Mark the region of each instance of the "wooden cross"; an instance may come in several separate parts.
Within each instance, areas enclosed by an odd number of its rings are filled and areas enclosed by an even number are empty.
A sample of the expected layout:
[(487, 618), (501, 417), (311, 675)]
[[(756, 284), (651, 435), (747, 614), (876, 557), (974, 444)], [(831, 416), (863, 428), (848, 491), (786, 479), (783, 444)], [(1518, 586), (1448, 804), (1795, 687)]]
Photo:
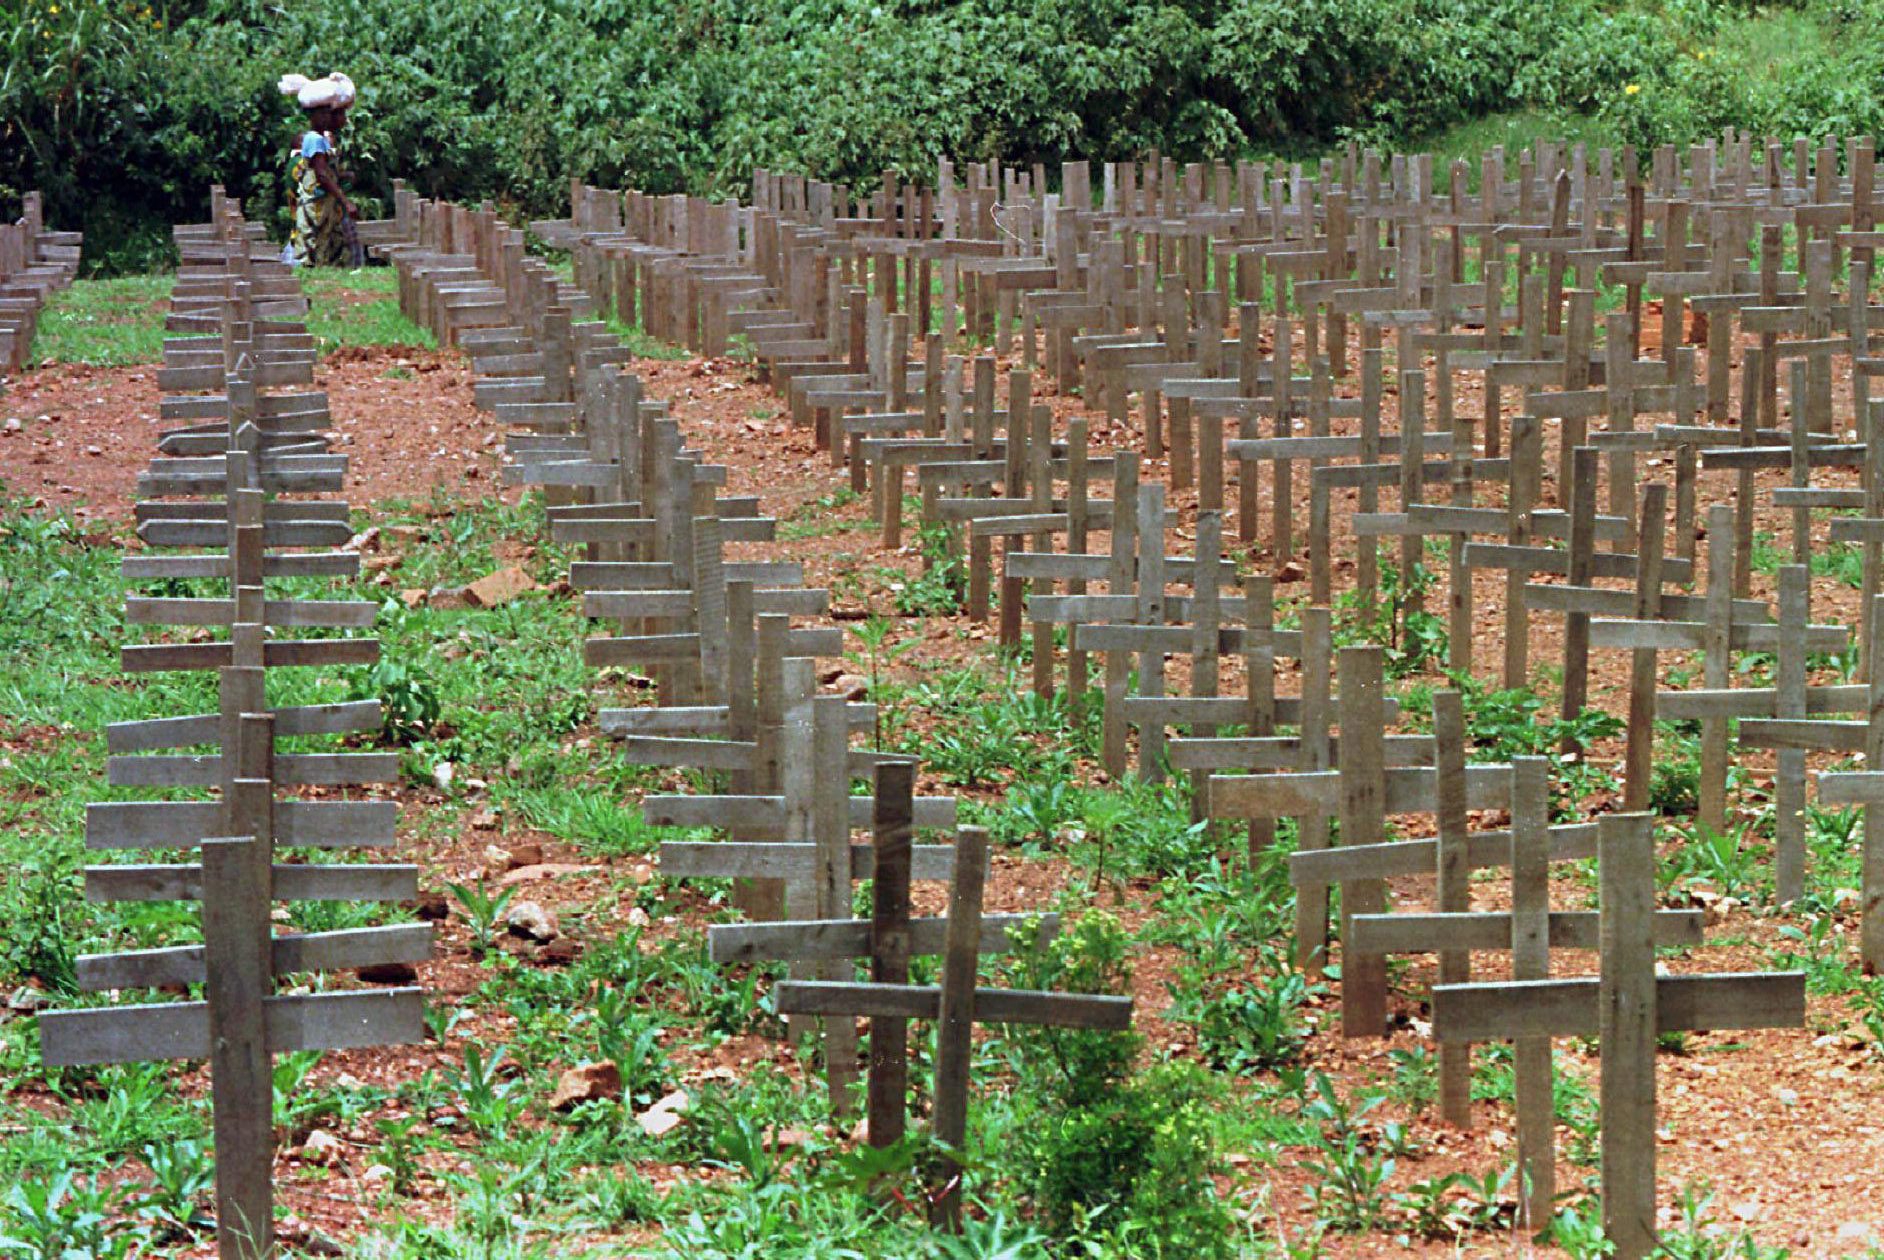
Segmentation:
[[(1802, 971), (1658, 976), (1655, 965), (1653, 816), (1644, 814), (1606, 815), (1598, 821), (1600, 977), (1582, 979), (1520, 979), (1504, 983), (1440, 984), (1433, 989), (1434, 1034), (1443, 1044), (1508, 1039), (1535, 1045), (1563, 1036), (1600, 1036), (1602, 1051), (1600, 1098), (1604, 1232), (1620, 1260), (1642, 1260), (1657, 1246), (1655, 1173), (1656, 1161), (1655, 1056), (1658, 1036), (1666, 1032), (1795, 1027), (1805, 1022), (1805, 985)], [(1538, 908), (1532, 904), (1525, 923), (1513, 925), (1535, 943), (1539, 929)]]
[[(1119, 1031), (1130, 1028), (1133, 1003), (1130, 997), (983, 988), (976, 983), (977, 960), (984, 947), (982, 904), (987, 865), (987, 833), (980, 828), (961, 828), (956, 839), (948, 918), (943, 930), (943, 972), (940, 986), (909, 985), (906, 979), (883, 978), (864, 983), (833, 981), (785, 981), (773, 991), (780, 1013), (871, 1018), (873, 1044), (879, 1022), (891, 1028), (914, 1017), (938, 1022), (932, 1133), (950, 1153), (934, 1203), (935, 1219), (951, 1227), (959, 1225), (962, 1169), (955, 1155), (965, 1149), (973, 1025), (977, 1022), (1036, 1024)], [(906, 882), (893, 874), (907, 849), (907, 827), (894, 824), (879, 832), (878, 904), (872, 926), (888, 953), (886, 972), (893, 977), (899, 960), (905, 963), (915, 935), (914, 921), (908, 920)], [(880, 1108), (884, 1126), (900, 1133), (907, 1060), (891, 1031), (882, 1056), (871, 1054), (871, 1135), (876, 1141)]]
[[(203, 1001), (50, 1013), (41, 1018), (44, 1060), (53, 1066), (169, 1058), (210, 1058), (217, 1156), (219, 1253), (227, 1260), (273, 1257), (271, 1055), (276, 1052), (415, 1042), (424, 1037), (419, 989), (273, 996), (275, 975), (422, 960), (429, 955), (430, 929), (424, 924), (274, 937), (269, 911), (274, 900), (409, 900), (417, 895), (416, 866), (276, 864), (277, 846), (338, 848), (391, 845), (397, 808), (390, 802), (277, 801), (276, 786), (366, 784), (397, 779), (397, 757), (376, 753), (274, 753), (274, 736), (375, 731), (381, 722), (377, 702), (267, 709), (264, 676), (269, 666), (371, 663), (378, 651), (373, 639), (265, 640), (265, 624), (355, 626), (371, 621), (371, 603), (263, 600), (265, 524), (261, 490), (239, 488), (248, 453), (229, 452), (227, 547), (212, 574), (232, 580), (230, 599), (132, 599), (126, 618), (143, 623), (231, 626), (227, 642), (127, 645), (122, 658), (127, 671), (217, 669), (221, 693), (218, 713), (113, 724), (107, 733), (109, 780), (117, 786), (221, 788), (220, 802), (169, 801), (97, 804), (87, 810), (87, 846), (96, 849), (201, 848), (201, 862), (181, 865), (103, 865), (86, 870), (87, 898), (102, 901), (194, 900), (203, 903), (204, 944), (80, 958), (79, 984), (93, 990), (204, 984)], [(157, 751), (207, 744), (220, 749), (208, 756)]]
[[(1737, 739), (1742, 746), (1777, 748), (1775, 784), (1776, 891), (1781, 902), (1795, 901), (1803, 892), (1804, 862), (1805, 752), (1810, 747), (1848, 747), (1856, 724), (1825, 722), (1832, 714), (1864, 712), (1869, 696), (1865, 685), (1808, 686), (1808, 654), (1844, 651), (1850, 638), (1844, 626), (1810, 624), (1808, 569), (1801, 565), (1782, 566), (1779, 572), (1779, 615), (1776, 623), (1763, 603), (1731, 599), (1735, 545), (1728, 529), (1732, 508), (1720, 504), (1710, 510), (1708, 595), (1704, 601), (1686, 600), (1688, 607), (1703, 602), (1705, 619), (1679, 615), (1653, 629), (1604, 628), (1605, 643), (1618, 634), (1630, 636), (1632, 643), (1704, 651), (1704, 689), (1657, 692), (1654, 703), (1661, 717), (1702, 722), (1702, 754), (1699, 821), (1717, 832), (1724, 829), (1730, 719), (1740, 719)], [(1777, 665), (1773, 686), (1761, 688), (1729, 687), (1732, 653), (1741, 649), (1773, 652)]]
[[(775, 960), (818, 963), (821, 980), (849, 980), (850, 959), (868, 958), (875, 983), (907, 983), (909, 957), (944, 952), (947, 918), (911, 919), (908, 890), (913, 877), (911, 834), (920, 816), (931, 822), (946, 812), (945, 826), (953, 830), (953, 800), (915, 798), (913, 764), (888, 761), (875, 766), (873, 797), (846, 797), (846, 780), (830, 773), (820, 776), (810, 826), (816, 837), (790, 836), (774, 852), (793, 847), (808, 851), (798, 868), (815, 867), (817, 918), (776, 923), (717, 925), (708, 930), (713, 961), (723, 963)], [(873, 1020), (868, 1120), (872, 1145), (893, 1145), (903, 1134), (907, 1049), (903, 1020), (885, 1017)], [(846, 1115), (852, 1069), (844, 1054), (856, 1052), (855, 1027), (849, 1020), (827, 1020), (826, 1071), (835, 1111)], [(983, 917), (978, 947), (981, 953), (1004, 953), (1011, 947), (1010, 930), (1036, 924), (1043, 940), (1057, 930), (1058, 916), (992, 915)], [(852, 919), (850, 892), (860, 864), (873, 882), (875, 909), (872, 919)], [(818, 732), (829, 743), (837, 723), (825, 714), (842, 701), (826, 697), (816, 701)], [(782, 831), (798, 830), (793, 821), (803, 816), (794, 794), (780, 799)], [(872, 848), (852, 847), (848, 833), (860, 822), (873, 830)], [(696, 801), (695, 817), (711, 816), (713, 798), (683, 797), (674, 801)], [(947, 800), (947, 812), (935, 807)]]
[[(1382, 678), (1383, 649), (1369, 645), (1340, 649), (1335, 711), (1341, 734), (1332, 751), (1335, 769), (1297, 769), (1275, 774), (1212, 776), (1209, 781), (1208, 816), (1243, 819), (1339, 815), (1341, 846), (1376, 844), (1383, 840), (1388, 815), (1433, 811), (1437, 806), (1437, 775), (1429, 764), (1435, 755), (1431, 737), (1386, 737), (1387, 707)], [(1386, 893), (1384, 876), (1347, 872), (1341, 877), (1343, 940), (1349, 942), (1342, 963), (1342, 1011), (1345, 1036), (1376, 1036), (1386, 1025), (1387, 977), (1384, 957), (1357, 952), (1346, 929), (1354, 915), (1384, 912)], [(1509, 796), (1509, 767), (1472, 766), (1465, 771), (1466, 794), (1471, 808), (1483, 808)], [(1326, 916), (1326, 883), (1310, 878), (1303, 885), (1315, 888), (1311, 900)]]

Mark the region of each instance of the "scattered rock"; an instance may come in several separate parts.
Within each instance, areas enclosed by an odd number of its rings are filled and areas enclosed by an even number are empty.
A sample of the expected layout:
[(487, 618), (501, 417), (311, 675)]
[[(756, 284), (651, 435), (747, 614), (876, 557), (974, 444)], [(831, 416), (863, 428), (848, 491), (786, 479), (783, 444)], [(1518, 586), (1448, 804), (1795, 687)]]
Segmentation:
[(464, 588), (464, 598), (470, 606), (478, 608), (491, 608), (510, 602), (526, 591), (536, 589), (536, 584), (522, 568), (513, 566), (493, 572)]
[(301, 1155), (306, 1162), (330, 1167), (345, 1161), (345, 1144), (336, 1136), (323, 1130), (315, 1129), (308, 1136), (301, 1148)]
[(452, 787), (455, 775), (455, 767), (453, 763), (447, 761), (434, 764), (432, 771), (432, 780), (436, 789), (441, 792), (449, 792)]
[(341, 550), (355, 552), (379, 551), (380, 526), (373, 526), (353, 536)]
[(416, 608), (428, 603), (428, 592), (421, 588), (411, 588), (400, 591), (400, 599), (406, 608)]
[(618, 1067), (611, 1061), (606, 1060), (564, 1070), (548, 1104), (552, 1111), (565, 1111), (580, 1103), (586, 1102), (621, 1099), (623, 1091), (623, 1082)]
[(506, 929), (513, 935), (542, 943), (546, 943), (556, 939), (559, 931), (555, 916), (534, 901), (521, 901), (510, 906), (505, 916)]
[(1281, 565), (1275, 573), (1275, 581), (1283, 584), (1299, 582), (1308, 577), (1305, 569), (1298, 561), (1290, 560)]
[(22, 420), (17, 417), (10, 417), (5, 420), (3, 428), (6, 433), (17, 433), (22, 431), (24, 426)]
[(592, 873), (601, 870), (599, 866), (568, 863), (535, 863), (529, 865), (514, 867), (497, 880), (499, 888), (512, 887), (527, 883), (549, 880), (571, 875)]
[(868, 680), (857, 674), (843, 674), (836, 678), (832, 685), (836, 693), (851, 701), (861, 701), (868, 695), (869, 687)]
[(14, 991), (7, 999), (7, 1006), (10, 1010), (25, 1014), (30, 1014), (46, 1008), (50, 1003), (46, 995), (34, 988), (23, 986)]
[(534, 949), (530, 956), (530, 960), (540, 966), (551, 967), (568, 965), (576, 961), (581, 952), (579, 944), (569, 936), (559, 936), (557, 939)]
[(544, 855), (540, 844), (532, 842), (521, 842), (510, 848), (508, 866), (512, 869), (541, 865), (544, 860)]
[(493, 830), (499, 826), (499, 820), (497, 814), (490, 810), (479, 810), (471, 816), (470, 824), (474, 829)]
[(636, 1116), (637, 1123), (645, 1133), (652, 1137), (662, 1137), (680, 1124), (688, 1104), (688, 1095), (683, 1091), (674, 1091), (659, 1100), (646, 1110)]
[(426, 597), (426, 602), (430, 607), (440, 610), (457, 610), (469, 607), (464, 589), (440, 584), (430, 589)]

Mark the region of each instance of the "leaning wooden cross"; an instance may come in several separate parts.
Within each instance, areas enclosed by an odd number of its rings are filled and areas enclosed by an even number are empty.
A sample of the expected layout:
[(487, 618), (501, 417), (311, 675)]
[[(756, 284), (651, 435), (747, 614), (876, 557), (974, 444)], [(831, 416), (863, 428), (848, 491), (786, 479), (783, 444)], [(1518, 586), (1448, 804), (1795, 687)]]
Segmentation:
[(1803, 972), (1657, 975), (1654, 921), (1655, 859), (1652, 814), (1605, 815), (1599, 822), (1601, 976), (1435, 986), (1433, 993), (1434, 1032), (1442, 1043), (1597, 1035), (1601, 1042), (1601, 1146), (1604, 1232), (1619, 1260), (1641, 1260), (1656, 1248), (1656, 1107), (1655, 1056), (1658, 1035), (1666, 1032), (1798, 1027), (1805, 1021), (1805, 988)]
[[(1130, 997), (982, 988), (976, 982), (979, 955), (985, 950), (982, 907), (987, 867), (987, 832), (978, 828), (962, 828), (957, 837), (948, 917), (943, 930), (943, 970), (941, 986), (910, 985), (904, 980), (874, 980), (868, 983), (786, 981), (774, 991), (780, 1013), (868, 1017), (877, 1022), (928, 1019), (938, 1021), (932, 1134), (951, 1154), (934, 1200), (933, 1216), (948, 1227), (960, 1223), (962, 1169), (958, 1157), (966, 1146), (972, 1027), (977, 1022), (1019, 1023), (1120, 1031), (1130, 1028), (1133, 1002)], [(881, 894), (890, 899), (879, 904), (874, 922), (914, 942), (915, 924), (897, 914), (895, 899), (907, 894), (895, 879), (877, 884)], [(872, 1056), (871, 1071), (888, 1073), (884, 1087), (872, 1086), (872, 1100), (882, 1097), (887, 1111), (888, 1082), (907, 1069), (905, 1055)], [(891, 842), (905, 830), (898, 826), (886, 839)], [(886, 858), (895, 850), (886, 845)]]
[[(873, 983), (907, 983), (909, 957), (944, 952), (947, 918), (910, 918), (909, 896), (917, 799), (913, 794), (915, 765), (903, 761), (876, 765), (873, 798), (848, 797), (844, 791), (817, 791), (811, 819), (788, 805), (786, 822), (801, 819), (815, 832), (815, 863), (820, 893), (817, 920), (717, 926), (709, 929), (709, 947), (714, 961), (722, 964), (763, 960), (822, 963), (831, 973), (823, 979), (845, 980), (853, 959), (869, 959)], [(872, 1145), (893, 1145), (904, 1132), (907, 1052), (906, 1020), (881, 1016), (872, 1022), (867, 1134)], [(858, 864), (849, 841), (858, 800), (869, 808), (873, 840), (867, 872), (873, 881), (874, 911), (872, 919), (850, 918), (850, 895)], [(845, 1115), (848, 1102), (843, 1089), (853, 1075), (849, 1064), (838, 1060), (839, 1046), (855, 1053), (855, 1026), (848, 1018), (827, 1021), (827, 1074), (837, 1115)], [(1011, 948), (1010, 930), (1035, 923), (1043, 936), (1056, 930), (1058, 916), (989, 915), (982, 918), (978, 948), (981, 953), (1002, 953)], [(841, 738), (842, 699), (828, 697), (815, 700), (817, 732), (826, 744)], [(848, 777), (822, 776), (836, 787), (848, 788)]]

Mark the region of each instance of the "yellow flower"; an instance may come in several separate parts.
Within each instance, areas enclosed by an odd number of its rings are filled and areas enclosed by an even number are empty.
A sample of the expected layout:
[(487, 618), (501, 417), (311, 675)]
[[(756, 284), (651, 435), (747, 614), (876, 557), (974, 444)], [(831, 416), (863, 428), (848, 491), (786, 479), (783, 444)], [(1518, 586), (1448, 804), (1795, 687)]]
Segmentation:
[(1634, 96), (1640, 93), (1640, 88), (1639, 84), (1632, 83), (1625, 86), (1624, 93), (1627, 96)]

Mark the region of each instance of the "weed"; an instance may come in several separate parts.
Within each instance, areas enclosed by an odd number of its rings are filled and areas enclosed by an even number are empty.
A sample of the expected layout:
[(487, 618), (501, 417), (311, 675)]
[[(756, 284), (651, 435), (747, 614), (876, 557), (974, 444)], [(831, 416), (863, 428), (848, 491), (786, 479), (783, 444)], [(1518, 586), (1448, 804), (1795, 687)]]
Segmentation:
[(1317, 1220), (1329, 1228), (1346, 1233), (1370, 1230), (1380, 1222), (1386, 1207), (1385, 1186), (1396, 1168), (1395, 1160), (1381, 1152), (1367, 1134), (1363, 1119), (1383, 1102), (1383, 1095), (1367, 1094), (1351, 1105), (1341, 1098), (1331, 1078), (1317, 1071), (1313, 1079), (1313, 1094), (1303, 1108), (1304, 1117), (1317, 1124), (1313, 1153), (1302, 1166), (1314, 1176), (1313, 1193)]
[(1437, 585), (1436, 575), (1423, 564), (1415, 564), (1407, 575), (1390, 556), (1387, 547), (1379, 548), (1379, 585), (1371, 607), (1357, 590), (1337, 595), (1334, 640), (1336, 647), (1370, 643), (1384, 648), (1386, 676), (1392, 680), (1418, 673), (1445, 657), (1447, 632), (1444, 620), (1424, 608), (1424, 600)]
[(1212, 1067), (1240, 1074), (1276, 1068), (1295, 1061), (1306, 1040), (1306, 1031), (1299, 1014), (1310, 997), (1325, 990), (1322, 985), (1311, 983), (1303, 973), (1294, 969), (1285, 953), (1266, 950), (1255, 969), (1259, 978), (1246, 985), (1234, 986), (1201, 1003), (1193, 1010), (1176, 1015), (1197, 1022), (1199, 1050)]
[(1394, 1070), (1387, 1093), (1389, 1100), (1401, 1104), (1417, 1119), (1438, 1099), (1438, 1061), (1432, 1051), (1423, 1046), (1391, 1049), (1388, 1058)]
[(463, 910), (473, 937), (472, 946), (473, 953), (481, 957), (488, 952), (494, 943), (496, 932), (515, 893), (515, 887), (500, 890), (493, 895), (487, 888), (484, 880), (481, 876), (474, 886), (447, 881), (447, 888)]
[(135, 1199), (135, 1211), (139, 1217), (153, 1226), (159, 1237), (170, 1239), (190, 1237), (213, 1223), (201, 1206), (214, 1185), (214, 1171), (202, 1144), (194, 1141), (181, 1141), (162, 1145), (146, 1145), (143, 1158), (152, 1172), (153, 1184)]

